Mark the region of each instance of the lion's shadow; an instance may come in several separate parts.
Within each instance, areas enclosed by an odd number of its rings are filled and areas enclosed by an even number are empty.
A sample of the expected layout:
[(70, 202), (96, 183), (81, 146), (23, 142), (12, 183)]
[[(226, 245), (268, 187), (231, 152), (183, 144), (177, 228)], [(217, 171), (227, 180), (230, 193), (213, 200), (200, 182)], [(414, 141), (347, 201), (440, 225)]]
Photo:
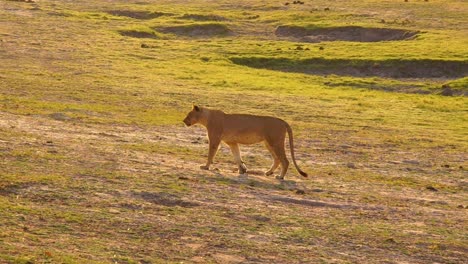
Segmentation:
[[(274, 176), (265, 176), (263, 172), (254, 170), (250, 170), (244, 174), (237, 174), (237, 176), (232, 176), (218, 170), (209, 170), (215, 177), (211, 177), (209, 180), (216, 182), (227, 184), (249, 186), (249, 187), (265, 189), (270, 190), (280, 190), (303, 191), (305, 187), (296, 181), (292, 180), (283, 180), (275, 179)], [(234, 172), (232, 175), (236, 175)]]
[[(259, 188), (268, 190), (285, 191), (293, 191), (297, 194), (303, 194), (313, 192), (327, 192), (326, 190), (318, 189), (314, 189), (308, 190), (300, 181), (288, 180), (280, 180), (267, 176), (259, 176), (264, 174), (257, 171), (250, 171), (247, 175), (229, 176), (224, 173), (222, 173), (218, 170), (212, 170), (211, 173), (216, 177), (210, 177), (207, 180), (224, 184), (247, 186), (252, 189)], [(337, 209), (364, 209), (375, 210), (379, 208), (357, 206), (356, 204), (348, 204), (334, 203), (317, 200), (307, 199), (309, 197), (291, 197), (291, 195), (282, 195), (277, 192), (271, 193), (259, 192), (254, 194), (260, 200), (272, 202), (286, 203), (288, 204), (312, 207), (323, 207)]]

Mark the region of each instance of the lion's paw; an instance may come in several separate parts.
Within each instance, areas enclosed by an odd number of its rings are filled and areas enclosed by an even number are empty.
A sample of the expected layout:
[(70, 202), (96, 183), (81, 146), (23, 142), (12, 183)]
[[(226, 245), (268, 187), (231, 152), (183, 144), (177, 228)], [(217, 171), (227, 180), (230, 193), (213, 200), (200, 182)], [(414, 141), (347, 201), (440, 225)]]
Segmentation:
[(278, 174), (275, 178), (279, 180), (284, 180), (284, 176), (279, 175)]

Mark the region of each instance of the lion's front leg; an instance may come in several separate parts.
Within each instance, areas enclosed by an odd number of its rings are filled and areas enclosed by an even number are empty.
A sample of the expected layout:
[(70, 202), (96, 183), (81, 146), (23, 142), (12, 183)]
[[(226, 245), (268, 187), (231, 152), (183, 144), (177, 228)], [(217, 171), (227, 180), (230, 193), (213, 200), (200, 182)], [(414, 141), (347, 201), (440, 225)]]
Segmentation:
[(215, 140), (210, 139), (209, 142), (208, 159), (206, 165), (204, 165), (200, 166), (200, 168), (205, 170), (209, 170), (210, 165), (211, 165), (219, 147), (220, 141), (220, 140), (213, 139)]
[(245, 164), (241, 158), (240, 150), (238, 144), (234, 143), (228, 143), (237, 165), (238, 165), (239, 170), (239, 174), (244, 174), (247, 172), (247, 168)]

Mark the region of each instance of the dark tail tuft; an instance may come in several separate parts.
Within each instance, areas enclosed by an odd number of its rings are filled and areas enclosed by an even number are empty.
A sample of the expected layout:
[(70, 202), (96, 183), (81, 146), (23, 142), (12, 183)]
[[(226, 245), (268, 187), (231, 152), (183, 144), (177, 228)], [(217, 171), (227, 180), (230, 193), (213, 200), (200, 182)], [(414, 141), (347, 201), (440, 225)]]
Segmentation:
[(304, 177), (308, 177), (308, 174), (302, 171), (299, 171), (300, 174)]

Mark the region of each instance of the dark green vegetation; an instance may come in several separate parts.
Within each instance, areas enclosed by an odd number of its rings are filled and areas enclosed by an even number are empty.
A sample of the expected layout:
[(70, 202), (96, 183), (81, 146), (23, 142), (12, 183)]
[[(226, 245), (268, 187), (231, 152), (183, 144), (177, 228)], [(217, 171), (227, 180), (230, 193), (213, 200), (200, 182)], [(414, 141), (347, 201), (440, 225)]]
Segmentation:
[[(468, 106), (466, 69), (468, 54), (467, 1), (312, 1), (299, 4), (255, 0), (233, 1), (96, 1), (0, 1), (0, 263), (359, 263), (463, 263), (467, 257), (467, 112)], [(184, 128), (181, 121), (194, 102), (232, 112), (280, 116), (291, 124), (295, 133), (296, 158), (311, 178), (303, 179), (292, 168), (283, 183), (261, 174), (272, 162), (263, 146), (243, 147), (244, 159), (251, 171), (247, 177), (239, 177), (227, 147), (220, 150), (214, 170), (206, 172), (197, 168), (206, 161), (207, 142), (202, 128)], [(380, 32), (397, 34), (401, 37), (369, 42)]]

